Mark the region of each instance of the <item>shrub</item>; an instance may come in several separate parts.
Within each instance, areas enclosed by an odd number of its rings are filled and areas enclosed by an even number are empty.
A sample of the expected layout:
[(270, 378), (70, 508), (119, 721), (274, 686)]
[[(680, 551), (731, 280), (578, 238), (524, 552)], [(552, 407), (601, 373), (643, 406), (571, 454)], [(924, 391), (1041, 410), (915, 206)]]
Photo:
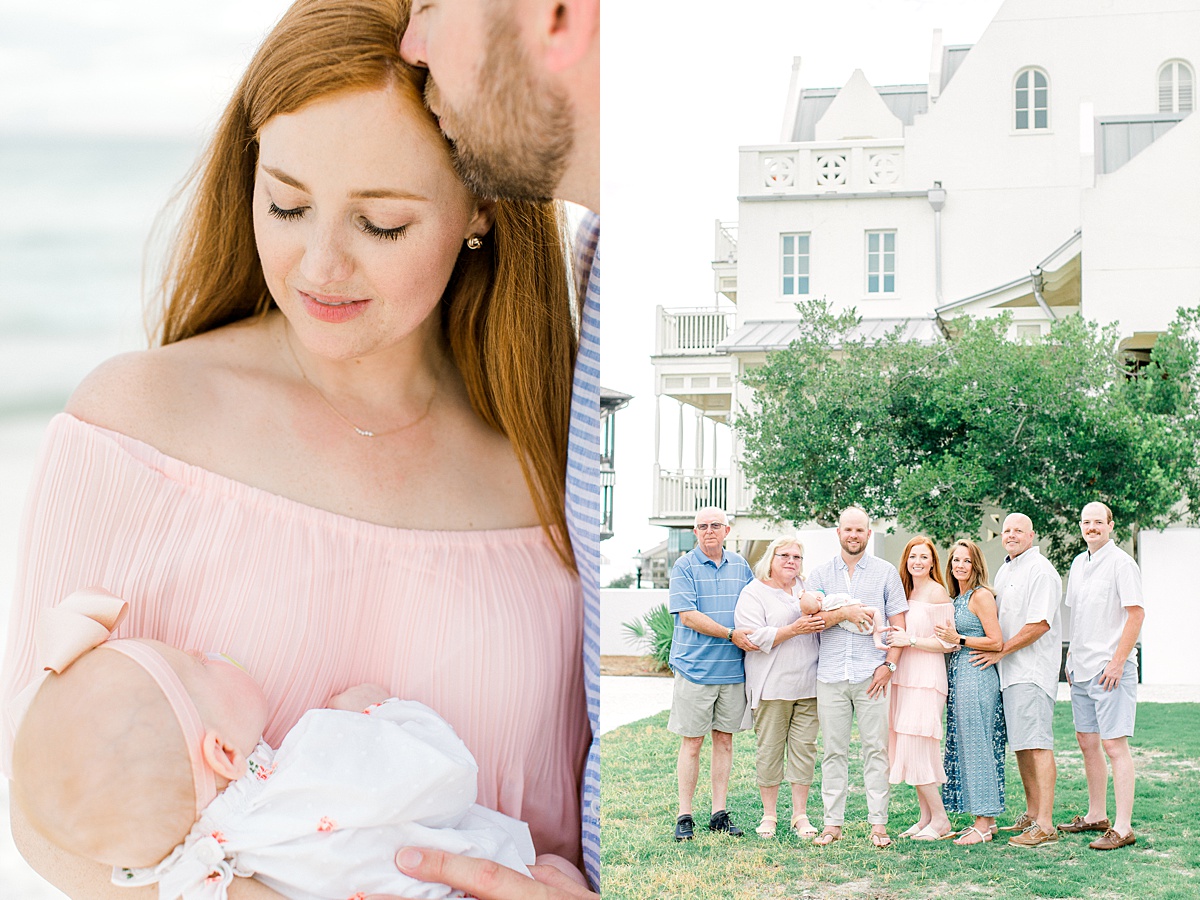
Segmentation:
[(630, 622), (623, 623), (622, 627), (639, 642), (648, 646), (650, 655), (661, 669), (669, 669), (669, 663), (674, 625), (674, 620), (664, 603), (651, 608), (645, 616)]

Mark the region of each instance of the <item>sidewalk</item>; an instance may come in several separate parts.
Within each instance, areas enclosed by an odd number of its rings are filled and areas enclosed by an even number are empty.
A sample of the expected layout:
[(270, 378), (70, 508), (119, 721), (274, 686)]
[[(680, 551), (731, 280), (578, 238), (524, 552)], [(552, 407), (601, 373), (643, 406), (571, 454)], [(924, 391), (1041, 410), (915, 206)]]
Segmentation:
[[(669, 708), (672, 694), (672, 679), (659, 677), (601, 676), (601, 734)], [(1200, 702), (1200, 685), (1138, 685), (1138, 703), (1171, 702)], [(1070, 700), (1069, 687), (1060, 683), (1057, 700), (1066, 702)]]

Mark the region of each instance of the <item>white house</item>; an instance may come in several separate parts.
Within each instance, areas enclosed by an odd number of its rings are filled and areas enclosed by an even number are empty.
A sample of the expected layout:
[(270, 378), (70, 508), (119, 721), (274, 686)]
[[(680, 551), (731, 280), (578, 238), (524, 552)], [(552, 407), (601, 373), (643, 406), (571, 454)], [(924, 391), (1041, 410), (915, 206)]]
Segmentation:
[[(796, 300), (823, 296), (839, 309), (855, 306), (868, 333), (904, 322), (909, 335), (922, 340), (953, 332), (955, 316), (1013, 313), (1012, 338), (1035, 338), (1060, 316), (1081, 311), (1087, 318), (1119, 325), (1122, 349), (1135, 357), (1146, 353), (1179, 307), (1200, 303), (1200, 116), (1192, 116), (1200, 57), (1200, 0), (1007, 0), (974, 46), (944, 46), (934, 31), (926, 82), (874, 87), (857, 69), (841, 88), (805, 88), (799, 58), (795, 61), (778, 144), (740, 148), (738, 223), (717, 223), (713, 268), (716, 299), (707, 308), (660, 309), (654, 365), (659, 436), (677, 428), (673, 461), (657, 456), (652, 524), (671, 526), (674, 546), (690, 546), (688, 531), (696, 508), (712, 503), (737, 514), (732, 540), (751, 556), (777, 531), (752, 515), (753, 499), (738, 469), (736, 438), (728, 427), (749, 399), (739, 375), (791, 341), (797, 321)], [(1138, 546), (1150, 609), (1143, 635), (1148, 682), (1190, 682), (1185, 633), (1153, 609), (1194, 588), (1177, 560), (1200, 554), (1200, 531), (1143, 532)], [(881, 535), (874, 551), (895, 558), (904, 537)], [(984, 541), (994, 564), (1001, 553)]]

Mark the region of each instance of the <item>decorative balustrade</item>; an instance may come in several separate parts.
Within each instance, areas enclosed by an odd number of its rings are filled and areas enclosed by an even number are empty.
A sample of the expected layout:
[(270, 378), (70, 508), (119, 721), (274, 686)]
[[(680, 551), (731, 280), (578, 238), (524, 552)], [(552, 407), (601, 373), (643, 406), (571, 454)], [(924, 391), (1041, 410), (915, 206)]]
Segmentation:
[(657, 474), (653, 511), (653, 518), (693, 518), (698, 510), (711, 505), (727, 510), (729, 481), (728, 475), (698, 470), (660, 470)]
[(902, 190), (904, 182), (903, 159), (903, 141), (894, 139), (795, 144), (743, 149), (739, 193), (744, 196), (779, 194), (810, 194), (830, 192), (877, 192)]
[(668, 310), (659, 306), (655, 355), (702, 355), (710, 353), (734, 328), (735, 313), (709, 309), (676, 309)]

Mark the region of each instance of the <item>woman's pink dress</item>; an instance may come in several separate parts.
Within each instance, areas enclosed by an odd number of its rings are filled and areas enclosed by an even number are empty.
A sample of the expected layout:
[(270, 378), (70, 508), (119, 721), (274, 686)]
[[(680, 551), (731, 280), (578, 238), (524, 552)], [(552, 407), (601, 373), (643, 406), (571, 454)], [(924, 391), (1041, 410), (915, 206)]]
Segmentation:
[[(947, 674), (944, 654), (929, 652), (910, 647), (902, 653), (890, 682), (890, 720), (889, 737), (890, 783), (920, 785), (946, 782), (941, 743), (943, 736), (943, 716), (947, 694)], [(951, 624), (954, 614), (954, 603), (935, 604), (910, 599), (905, 629), (914, 638), (934, 638), (934, 626)]]
[(578, 577), (562, 565), (540, 527), (485, 531), (418, 531), (371, 524), (300, 504), (166, 456), (147, 444), (63, 414), (52, 420), (32, 484), (19, 551), (20, 562), (3, 671), (4, 703), (0, 749), (8, 773), (13, 727), (7, 703), (34, 675), (33, 627), (39, 613), (79, 587), (100, 586), (130, 601), (130, 613), (116, 635), (152, 637), (184, 649), (221, 650), (243, 663), (266, 692), (271, 707), (265, 738), (275, 746), (306, 710), (361, 682), (377, 682), (399, 697), (425, 703), (450, 722), (480, 764), (478, 803), (529, 822), (538, 852), (555, 852), (573, 860), (579, 857), (579, 781), (589, 738), (581, 667), (582, 604)]

